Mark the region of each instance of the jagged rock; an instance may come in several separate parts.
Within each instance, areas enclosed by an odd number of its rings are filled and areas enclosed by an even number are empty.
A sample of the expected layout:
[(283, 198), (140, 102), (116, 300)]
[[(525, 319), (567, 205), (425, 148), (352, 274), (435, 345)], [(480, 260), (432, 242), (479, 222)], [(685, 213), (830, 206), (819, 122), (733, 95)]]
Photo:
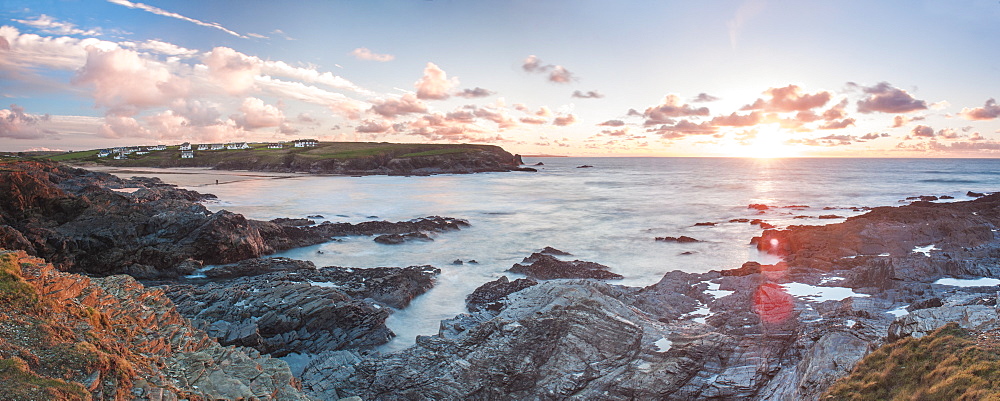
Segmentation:
[(685, 236), (673, 237), (668, 236), (664, 237), (655, 237), (654, 241), (666, 242), (689, 243), (701, 242), (701, 241), (691, 237)]
[(453, 261), (450, 263), (453, 265), (463, 265), (464, 263), (461, 259), (457, 259)]
[(757, 262), (750, 261), (744, 263), (741, 267), (736, 269), (724, 270), (719, 273), (724, 276), (744, 276), (752, 274), (760, 273), (762, 270), (762, 265)]
[(971, 191), (968, 191), (966, 195), (970, 197), (982, 197), (987, 195), (983, 193), (981, 193)]
[(316, 224), (315, 221), (307, 218), (278, 218), (270, 221), (281, 226), (299, 227), (306, 226), (310, 226)]
[(398, 234), (388, 234), (377, 236), (373, 241), (383, 244), (394, 245), (415, 240), (430, 241), (434, 241), (427, 234), (420, 232), (412, 232), (414, 233)]
[(500, 278), (494, 281), (488, 282), (479, 287), (472, 293), (466, 297), (466, 305), (468, 310), (473, 313), (482, 310), (487, 310), (497, 312), (506, 306), (506, 297), (512, 293), (519, 291), (537, 284), (537, 281), (529, 279), (517, 279), (512, 282), (505, 276), (501, 276)]
[(552, 255), (557, 256), (572, 256), (572, 254), (567, 252), (562, 251), (551, 247), (547, 246), (540, 250), (539, 253)]
[(514, 273), (523, 274), (535, 280), (544, 280), (570, 278), (619, 279), (623, 279), (621, 275), (608, 271), (609, 267), (593, 262), (576, 260), (568, 262), (559, 260), (550, 254), (534, 253), (518, 264), (514, 264), (508, 271)]
[(986, 331), (1000, 327), (1000, 320), (994, 307), (979, 305), (971, 305), (957, 306), (947, 305), (939, 307), (926, 308), (913, 311), (897, 319), (889, 328), (888, 334), (890, 340), (902, 338), (910, 336), (919, 338), (950, 322), (958, 323), (960, 327), (977, 331)]
[(244, 260), (232, 265), (220, 266), (204, 271), (205, 276), (210, 278), (221, 279), (258, 275), (276, 271), (298, 271), (305, 270), (307, 271), (316, 270), (316, 266), (311, 262), (292, 259), (281, 257), (275, 257), (271, 258), (257, 258)]

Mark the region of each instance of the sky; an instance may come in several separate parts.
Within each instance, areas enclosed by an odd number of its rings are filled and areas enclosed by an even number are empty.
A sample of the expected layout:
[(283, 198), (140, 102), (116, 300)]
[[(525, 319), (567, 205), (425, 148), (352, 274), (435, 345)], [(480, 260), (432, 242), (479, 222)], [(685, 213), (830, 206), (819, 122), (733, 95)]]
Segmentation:
[(803, 1), (745, 0), (691, 1), (489, 0), (305, 1), (301, 2), (117, 0), (41, 1), (0, 0), (0, 151), (80, 150), (129, 145), (288, 141), (307, 137), (321, 140), (497, 144), (513, 153), (579, 156), (896, 157), (1000, 157), (1000, 3), (996, 0)]

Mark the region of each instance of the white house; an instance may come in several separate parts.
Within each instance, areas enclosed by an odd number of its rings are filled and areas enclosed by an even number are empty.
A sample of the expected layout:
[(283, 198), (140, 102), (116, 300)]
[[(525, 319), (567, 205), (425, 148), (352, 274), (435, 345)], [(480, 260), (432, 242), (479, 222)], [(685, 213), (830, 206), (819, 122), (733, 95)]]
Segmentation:
[(199, 144), (197, 150), (210, 150), (211, 145), (209, 144)]
[(185, 150), (181, 152), (181, 156), (179, 156), (183, 159), (187, 159), (194, 158), (194, 151), (190, 150)]
[(189, 142), (185, 142), (181, 144), (179, 148), (182, 151), (188, 151), (192, 150), (192, 146)]
[(145, 155), (151, 153), (148, 151), (139, 151), (134, 153), (137, 155)]
[(318, 145), (318, 142), (314, 139), (301, 139), (293, 141), (293, 146), (296, 147), (314, 147)]
[(115, 160), (123, 160), (128, 158), (127, 154), (124, 153), (120, 153), (115, 156), (114, 157)]
[(210, 150), (221, 150), (225, 149), (225, 145), (223, 144), (211, 144)]
[(111, 155), (111, 151), (107, 149), (106, 149), (99, 151), (97, 154), (98, 157), (102, 158), (107, 157)]
[(227, 143), (225, 148), (229, 150), (250, 149), (250, 147), (246, 142), (242, 142), (238, 143), (234, 142), (232, 143)]
[(279, 143), (271, 143), (267, 145), (268, 150), (269, 149), (282, 149), (283, 147), (283, 145)]

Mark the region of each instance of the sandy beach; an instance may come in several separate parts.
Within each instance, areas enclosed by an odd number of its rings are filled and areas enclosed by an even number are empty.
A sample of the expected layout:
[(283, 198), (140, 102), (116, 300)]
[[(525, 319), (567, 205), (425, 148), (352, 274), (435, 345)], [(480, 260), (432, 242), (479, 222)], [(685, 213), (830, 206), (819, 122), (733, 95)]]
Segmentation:
[(137, 176), (148, 177), (156, 177), (167, 183), (183, 187), (200, 187), (214, 185), (221, 185), (250, 180), (281, 179), (305, 176), (308, 174), (265, 172), (216, 170), (209, 168), (160, 168), (126, 167), (88, 166), (83, 168), (93, 171), (109, 173), (122, 178), (128, 178)]

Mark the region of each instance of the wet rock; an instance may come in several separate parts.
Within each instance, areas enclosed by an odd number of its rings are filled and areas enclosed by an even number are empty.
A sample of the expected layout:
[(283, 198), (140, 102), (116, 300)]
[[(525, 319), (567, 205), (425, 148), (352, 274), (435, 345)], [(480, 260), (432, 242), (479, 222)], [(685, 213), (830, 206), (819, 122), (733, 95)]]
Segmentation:
[(316, 222), (310, 219), (296, 218), (278, 218), (270, 221), (273, 223), (283, 226), (297, 227), (314, 225)]
[(210, 269), (204, 272), (206, 277), (217, 279), (222, 279), (258, 275), (278, 271), (294, 272), (295, 271), (309, 271), (316, 270), (316, 266), (311, 262), (280, 257), (272, 258), (257, 258), (244, 260), (232, 265), (221, 266)]
[(577, 167), (578, 168), (591, 168), (595, 166), (590, 165), (582, 165)]
[(538, 170), (534, 168), (528, 167), (515, 167), (510, 169), (512, 170), (510, 171), (523, 172), (537, 172)]
[(730, 223), (748, 223), (752, 220), (751, 219), (745, 218), (737, 218), (729, 220)]
[(691, 237), (686, 236), (672, 237), (668, 236), (666, 237), (657, 237), (654, 239), (655, 241), (666, 242), (689, 243), (701, 242), (701, 241)]
[(935, 196), (927, 195), (923, 195), (921, 196), (914, 196), (905, 198), (906, 200), (910, 200), (926, 202), (934, 201), (939, 200), (939, 197)]
[(840, 219), (845, 217), (843, 216), (832, 214), (828, 214), (826, 215), (821, 215), (817, 217), (820, 219)]
[(699, 226), (714, 226), (717, 224), (713, 222), (699, 222), (694, 224), (694, 226), (698, 227)]
[(474, 313), (484, 310), (498, 312), (507, 305), (507, 297), (511, 294), (532, 286), (537, 285), (537, 281), (530, 279), (517, 279), (511, 282), (506, 276), (502, 276), (494, 281), (488, 282), (479, 287), (466, 298), (466, 306), (469, 311)]
[(981, 193), (971, 191), (968, 191), (966, 195), (970, 197), (982, 197), (987, 195), (983, 193)]
[(544, 247), (539, 253), (552, 255), (557, 256), (572, 256), (572, 254), (567, 252), (562, 251), (548, 246)]
[(461, 259), (457, 259), (453, 261), (450, 263), (453, 265), (463, 265), (464, 263)]
[(508, 271), (514, 273), (523, 274), (530, 278), (537, 280), (543, 280), (573, 278), (618, 279), (623, 279), (621, 275), (608, 271), (609, 267), (598, 263), (578, 260), (570, 261), (562, 261), (549, 254), (533, 253), (519, 264), (515, 264)]
[(412, 232), (414, 233), (398, 234), (388, 234), (377, 236), (374, 241), (382, 244), (393, 245), (416, 240), (429, 241), (434, 241), (427, 234), (420, 232)]
[(533, 165), (535, 166), (544, 166), (544, 163), (542, 162), (538, 162)]
[(762, 270), (761, 264), (757, 262), (750, 261), (744, 263), (740, 268), (734, 269), (724, 270), (719, 273), (724, 276), (743, 276), (760, 273)]
[(748, 204), (748, 209), (752, 209), (761, 211), (770, 209), (770, 207), (764, 204), (750, 204), (749, 206)]
[(315, 214), (317, 215), (311, 215), (307, 216), (307, 218), (312, 219), (321, 219), (326, 218), (322, 215)]

